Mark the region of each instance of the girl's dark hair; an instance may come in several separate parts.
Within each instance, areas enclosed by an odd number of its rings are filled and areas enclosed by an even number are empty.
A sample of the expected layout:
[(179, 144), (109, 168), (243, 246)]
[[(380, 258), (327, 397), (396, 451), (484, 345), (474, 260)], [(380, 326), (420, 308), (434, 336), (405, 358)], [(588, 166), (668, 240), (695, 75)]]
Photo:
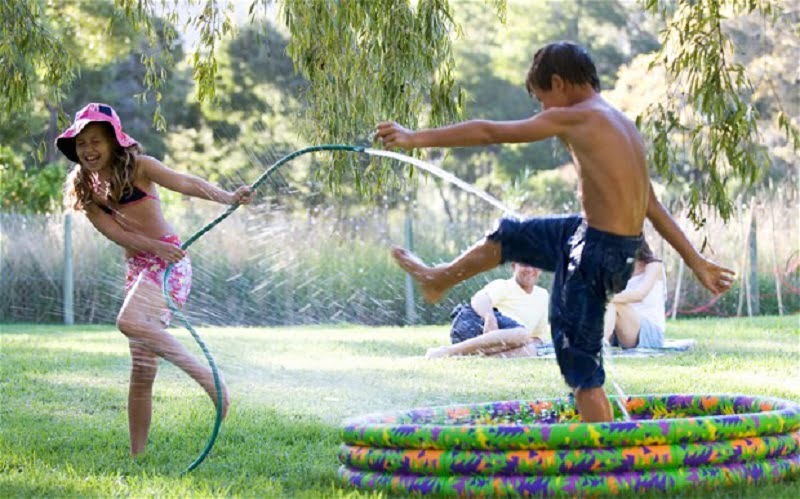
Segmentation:
[(546, 91), (551, 89), (552, 75), (558, 75), (566, 81), (577, 85), (590, 84), (595, 91), (600, 91), (600, 84), (595, 65), (588, 53), (583, 47), (572, 42), (563, 41), (550, 44), (538, 50), (534, 56), (532, 65), (526, 79), (526, 87), (529, 93), (533, 95), (533, 89), (537, 88)]
[(639, 248), (636, 253), (636, 260), (641, 261), (647, 264), (654, 262), (661, 262), (662, 260), (656, 257), (647, 242), (643, 239), (641, 244)]

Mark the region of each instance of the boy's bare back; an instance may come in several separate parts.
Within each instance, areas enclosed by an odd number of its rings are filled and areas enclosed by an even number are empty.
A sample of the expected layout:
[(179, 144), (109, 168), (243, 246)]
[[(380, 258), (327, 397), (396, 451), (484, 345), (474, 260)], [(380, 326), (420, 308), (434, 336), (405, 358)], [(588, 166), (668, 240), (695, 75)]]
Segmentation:
[(598, 93), (571, 107), (576, 118), (561, 137), (572, 155), (580, 179), (579, 192), (585, 216), (589, 226), (618, 235), (640, 235), (646, 214), (650, 187), (643, 142), (633, 122), (603, 99)]

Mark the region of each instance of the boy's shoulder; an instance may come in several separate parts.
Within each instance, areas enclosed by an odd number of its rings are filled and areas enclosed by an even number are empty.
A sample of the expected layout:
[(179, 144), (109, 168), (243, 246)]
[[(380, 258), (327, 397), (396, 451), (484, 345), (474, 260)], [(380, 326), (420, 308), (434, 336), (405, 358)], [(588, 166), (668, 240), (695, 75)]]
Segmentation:
[(615, 117), (628, 117), (619, 108), (597, 94), (594, 98), (590, 98), (562, 108), (555, 108), (566, 110), (572, 114), (588, 116), (607, 115), (611, 115)]
[(575, 104), (561, 107), (552, 107), (538, 114), (567, 130), (577, 127), (581, 127), (591, 123), (594, 126), (602, 126), (602, 122), (619, 119), (618, 116), (625, 116), (615, 108), (592, 102), (583, 101)]

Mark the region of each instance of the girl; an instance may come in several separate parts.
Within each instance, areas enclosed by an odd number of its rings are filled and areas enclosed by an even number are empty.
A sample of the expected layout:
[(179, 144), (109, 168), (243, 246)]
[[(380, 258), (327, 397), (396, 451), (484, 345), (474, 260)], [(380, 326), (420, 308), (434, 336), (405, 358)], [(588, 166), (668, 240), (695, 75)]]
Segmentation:
[[(184, 194), (226, 204), (249, 204), (252, 198), (251, 188), (244, 186), (233, 192), (227, 192), (197, 177), (173, 171), (154, 158), (145, 155), (135, 140), (123, 132), (121, 122), (114, 110), (108, 105), (91, 103), (78, 112), (72, 125), (56, 139), (56, 146), (70, 160), (77, 164), (67, 176), (65, 201), (69, 209), (83, 212), (101, 234), (124, 248), (127, 266), (126, 297), (117, 318), (118, 329), (128, 337), (132, 359), (128, 401), (128, 412), (131, 456), (144, 451), (149, 430), (152, 410), (152, 389), (158, 366), (158, 357), (162, 357), (181, 368), (201, 385), (216, 405), (217, 397), (211, 370), (190, 353), (185, 346), (166, 331), (171, 316), (160, 285), (168, 263), (174, 264), (168, 283), (168, 291), (176, 305), (183, 306), (189, 294), (192, 272), (189, 257), (180, 247), (182, 243), (162, 214), (156, 185)], [(223, 416), (227, 413), (228, 402), (227, 387), (222, 382)]]
[(647, 242), (643, 240), (635, 258), (634, 271), (624, 290), (614, 296), (607, 306), (605, 318), (605, 340), (623, 348), (662, 348), (664, 343), (665, 321), (665, 304), (666, 282), (663, 263), (655, 257)]

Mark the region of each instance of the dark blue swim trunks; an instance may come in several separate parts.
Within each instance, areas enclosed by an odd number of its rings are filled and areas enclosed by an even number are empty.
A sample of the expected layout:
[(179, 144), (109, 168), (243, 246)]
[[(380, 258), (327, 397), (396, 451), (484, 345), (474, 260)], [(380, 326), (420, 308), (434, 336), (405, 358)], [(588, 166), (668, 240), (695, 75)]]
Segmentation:
[[(453, 320), (450, 336), (452, 344), (456, 344), (483, 334), (484, 320), (472, 307), (469, 303), (464, 303), (456, 306), (450, 316)], [(494, 309), (494, 314), (497, 320), (499, 329), (506, 329), (524, 327), (514, 320), (502, 314), (496, 309)]]
[(590, 228), (580, 215), (529, 218), (525, 220), (504, 218), (500, 220), (496, 229), (486, 237), (501, 244), (502, 261), (520, 262), (554, 273), (549, 312), (552, 338), (560, 371), (571, 388), (593, 388), (604, 385), (605, 375), (602, 360), (603, 323), (606, 305), (613, 295), (623, 290), (633, 271), (635, 254), (642, 242), (642, 236), (630, 237), (620, 236)]

